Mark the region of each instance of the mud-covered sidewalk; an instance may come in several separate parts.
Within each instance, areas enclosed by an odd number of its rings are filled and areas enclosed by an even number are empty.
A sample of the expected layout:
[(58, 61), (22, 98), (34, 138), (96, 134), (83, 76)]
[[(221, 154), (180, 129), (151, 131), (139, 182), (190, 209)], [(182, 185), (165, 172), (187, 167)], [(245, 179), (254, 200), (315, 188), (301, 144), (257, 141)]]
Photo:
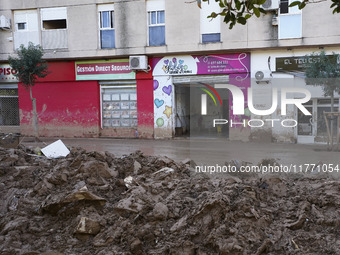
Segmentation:
[(319, 176), (311, 178), (298, 175), (284, 176), (265, 175), (261, 177), (243, 176), (229, 176), (209, 178), (204, 174), (196, 174), (190, 166), (191, 161), (177, 162), (167, 157), (146, 156), (139, 152), (126, 156), (116, 156), (108, 152), (88, 152), (80, 148), (72, 148), (70, 153), (66, 158), (50, 159), (37, 155), (30, 149), (23, 146), (19, 149), (0, 149), (0, 254), (23, 254), (27, 255), (42, 254), (54, 255), (59, 254), (99, 254), (103, 255), (122, 254), (195, 254), (199, 255), (226, 254), (340, 254), (339, 227), (340, 181)]

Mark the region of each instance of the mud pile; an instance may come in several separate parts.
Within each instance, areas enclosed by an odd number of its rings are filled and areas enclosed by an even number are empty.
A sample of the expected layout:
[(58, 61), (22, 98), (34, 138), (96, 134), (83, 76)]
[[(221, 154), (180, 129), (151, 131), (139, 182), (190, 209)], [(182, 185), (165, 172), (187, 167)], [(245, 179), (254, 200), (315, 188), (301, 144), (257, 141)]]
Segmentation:
[(261, 179), (252, 177), (241, 179), (235, 176), (212, 178), (194, 172), (187, 164), (175, 162), (169, 158), (146, 156), (138, 152), (118, 159), (109, 153), (87, 152), (79, 148), (73, 148), (66, 158), (52, 160), (34, 155), (30, 149), (22, 147), (18, 149), (0, 149), (0, 254), (50, 255), (65, 254), (99, 254), (103, 255), (124, 254), (193, 254), (201, 255), (220, 254), (340, 254), (340, 241), (338, 237), (340, 233), (340, 182), (335, 180), (299, 178), (286, 179), (270, 176)]

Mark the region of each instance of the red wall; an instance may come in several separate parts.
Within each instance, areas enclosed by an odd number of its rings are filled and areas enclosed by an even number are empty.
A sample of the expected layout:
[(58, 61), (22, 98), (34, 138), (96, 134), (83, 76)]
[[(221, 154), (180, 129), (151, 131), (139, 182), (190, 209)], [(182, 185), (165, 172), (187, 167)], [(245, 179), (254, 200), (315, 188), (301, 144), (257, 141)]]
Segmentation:
[[(85, 136), (89, 137), (94, 136), (98, 136), (100, 107), (99, 102), (99, 89), (97, 81), (82, 81), (80, 82), (58, 82), (38, 83), (32, 88), (33, 96), (37, 102), (37, 106), (39, 129), (39, 136), (45, 136), (81, 137)], [(21, 133), (28, 135), (32, 135), (32, 105), (28, 91), (19, 85), (19, 103), (20, 113)]]
[(40, 78), (38, 82), (46, 82), (55, 81), (53, 82), (60, 81), (75, 81), (75, 62), (73, 61), (70, 61), (66, 62), (48, 62), (49, 70), (50, 73), (44, 78)]
[[(138, 124), (138, 133), (139, 137), (144, 138), (153, 138), (154, 128), (154, 108), (153, 103), (154, 105), (153, 98), (153, 80), (152, 71), (146, 72), (141, 71), (136, 73), (137, 85), (137, 102)], [(150, 59), (149, 63), (152, 60)]]

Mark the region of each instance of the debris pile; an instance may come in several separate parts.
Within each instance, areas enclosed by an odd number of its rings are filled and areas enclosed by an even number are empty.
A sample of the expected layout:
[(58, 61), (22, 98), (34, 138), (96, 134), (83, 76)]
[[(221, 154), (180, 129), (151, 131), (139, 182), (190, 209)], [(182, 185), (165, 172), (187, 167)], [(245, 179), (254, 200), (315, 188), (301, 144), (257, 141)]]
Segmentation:
[(138, 152), (119, 158), (109, 153), (87, 152), (80, 148), (72, 148), (69, 155), (65, 158), (53, 159), (35, 155), (29, 148), (22, 147), (18, 149), (0, 149), (0, 254), (55, 254), (109, 255), (122, 254), (181, 254), (185, 255), (236, 254), (340, 254), (339, 225), (340, 205), (340, 181), (335, 180), (311, 178), (289, 178), (271, 176), (242, 178), (231, 176), (209, 178), (203, 174), (195, 173), (190, 164), (178, 163), (166, 157), (146, 156)]

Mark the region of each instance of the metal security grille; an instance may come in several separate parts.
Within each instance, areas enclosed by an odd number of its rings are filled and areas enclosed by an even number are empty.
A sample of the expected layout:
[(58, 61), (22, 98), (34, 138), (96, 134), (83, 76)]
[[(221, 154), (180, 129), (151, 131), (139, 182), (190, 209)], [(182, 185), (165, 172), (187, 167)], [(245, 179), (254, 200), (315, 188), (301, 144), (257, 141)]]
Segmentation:
[(137, 127), (137, 101), (136, 86), (131, 84), (131, 86), (101, 86), (102, 96), (102, 122), (103, 128), (128, 127)]
[(19, 108), (18, 93), (18, 89), (11, 89), (8, 88), (4, 89), (0, 89), (0, 126), (17, 126), (20, 124), (19, 119)]

